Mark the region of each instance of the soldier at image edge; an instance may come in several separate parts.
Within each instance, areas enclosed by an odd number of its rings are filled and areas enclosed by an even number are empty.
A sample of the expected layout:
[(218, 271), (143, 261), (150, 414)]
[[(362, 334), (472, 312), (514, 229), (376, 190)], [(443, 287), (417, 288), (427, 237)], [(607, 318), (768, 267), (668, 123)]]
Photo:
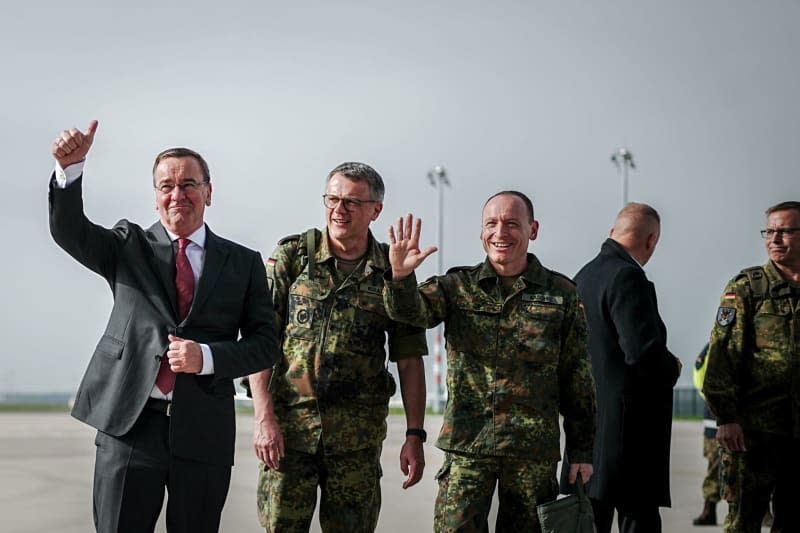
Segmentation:
[(744, 269), (727, 284), (721, 298), (711, 336), (703, 391), (718, 424), (717, 439), (722, 448), (722, 497), (730, 504), (724, 526), (726, 533), (759, 532), (772, 495), (773, 509), (773, 532), (800, 531), (800, 525), (793, 507), (800, 498), (800, 460), (797, 452), (800, 447), (800, 203), (788, 200), (766, 209), (766, 228), (762, 230), (769, 260), (764, 265)]

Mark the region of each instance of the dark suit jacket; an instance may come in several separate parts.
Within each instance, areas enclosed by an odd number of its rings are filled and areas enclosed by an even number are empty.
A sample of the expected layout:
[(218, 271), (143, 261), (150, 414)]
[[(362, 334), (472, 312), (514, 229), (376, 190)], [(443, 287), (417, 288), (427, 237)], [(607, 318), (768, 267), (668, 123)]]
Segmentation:
[(91, 223), (83, 213), (82, 182), (80, 178), (65, 189), (50, 186), (49, 205), (51, 234), (57, 243), (78, 261), (106, 279), (113, 293), (114, 303), (107, 326), (92, 356), (76, 396), (72, 415), (103, 432), (116, 436), (127, 434), (140, 415), (154, 384), (161, 358), (166, 353), (169, 333), (209, 345), (213, 354), (214, 375), (177, 374), (170, 423), (170, 449), (174, 455), (202, 462), (225, 465), (233, 464), (235, 431), (234, 392), (233, 379), (270, 367), (276, 358), (277, 345), (272, 306), (267, 290), (264, 266), (258, 253), (219, 237), (207, 229), (204, 265), (189, 315), (180, 324), (177, 319), (174, 251), (168, 235), (160, 222), (145, 230), (126, 220), (121, 220), (110, 230)]
[(589, 496), (616, 506), (647, 505), (670, 506), (669, 465), (672, 412), (672, 389), (679, 375), (677, 360), (666, 348), (666, 329), (658, 313), (655, 290), (642, 269), (616, 241), (608, 238), (602, 246), (600, 254), (582, 268), (575, 278), (579, 294), (584, 304), (589, 330), (589, 349), (597, 390), (597, 428), (593, 458), (594, 473), (588, 485)]

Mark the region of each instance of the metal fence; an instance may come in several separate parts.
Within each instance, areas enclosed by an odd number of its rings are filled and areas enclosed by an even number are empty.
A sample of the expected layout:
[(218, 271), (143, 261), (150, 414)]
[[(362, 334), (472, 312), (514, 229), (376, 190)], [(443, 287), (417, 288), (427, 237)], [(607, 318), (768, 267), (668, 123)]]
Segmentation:
[(676, 387), (673, 391), (673, 416), (688, 417), (703, 417), (704, 401), (694, 387)]

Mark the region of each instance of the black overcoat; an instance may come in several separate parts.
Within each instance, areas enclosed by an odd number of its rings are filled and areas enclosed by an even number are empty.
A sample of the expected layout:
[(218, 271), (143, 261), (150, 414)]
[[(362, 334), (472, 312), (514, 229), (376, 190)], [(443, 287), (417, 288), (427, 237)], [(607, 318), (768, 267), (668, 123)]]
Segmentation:
[(600, 253), (579, 271), (575, 278), (579, 294), (584, 305), (589, 329), (589, 348), (597, 390), (597, 426), (593, 459), (594, 474), (588, 485), (589, 496), (617, 507), (643, 505), (670, 506), (669, 468), (672, 413), (672, 390), (680, 372), (678, 361), (666, 348), (666, 328), (658, 312), (655, 290), (642, 269), (616, 241), (608, 238), (602, 246)]

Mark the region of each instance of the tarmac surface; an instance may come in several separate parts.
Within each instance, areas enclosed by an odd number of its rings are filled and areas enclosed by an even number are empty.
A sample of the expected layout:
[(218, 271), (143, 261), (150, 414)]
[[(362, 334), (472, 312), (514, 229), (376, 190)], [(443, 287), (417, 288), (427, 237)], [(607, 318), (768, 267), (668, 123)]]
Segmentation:
[[(73, 419), (66, 413), (0, 413), (0, 533), (39, 533), (49, 531), (64, 533), (84, 533), (93, 531), (91, 497), (94, 456), (93, 429)], [(404, 439), (405, 419), (401, 416), (390, 416), (388, 434), (383, 453), (382, 507), (378, 532), (418, 532), (432, 531), (433, 506), (437, 489), (434, 477), (442, 462), (443, 454), (429, 442), (425, 447), (427, 465), (423, 481), (404, 492), (401, 486), (403, 477), (399, 469), (399, 450)], [(701, 484), (705, 467), (702, 451), (702, 427), (699, 421), (676, 421), (673, 425), (671, 473), (672, 509), (662, 509), (663, 533), (722, 532), (722, 527), (694, 527), (692, 521), (702, 507)], [(252, 417), (241, 415), (238, 419), (237, 449), (230, 490), (222, 518), (221, 531), (243, 533), (264, 531), (258, 523), (255, 505), (255, 491), (258, 464), (252, 449)], [(441, 422), (441, 416), (427, 416), (426, 426), (433, 441)], [(728, 507), (721, 503), (718, 517), (720, 524)], [(646, 486), (647, 465), (642, 465), (642, 487)], [(165, 532), (163, 515), (155, 531)], [(311, 531), (320, 532), (316, 516)], [(490, 519), (490, 531), (494, 531), (494, 511)]]

